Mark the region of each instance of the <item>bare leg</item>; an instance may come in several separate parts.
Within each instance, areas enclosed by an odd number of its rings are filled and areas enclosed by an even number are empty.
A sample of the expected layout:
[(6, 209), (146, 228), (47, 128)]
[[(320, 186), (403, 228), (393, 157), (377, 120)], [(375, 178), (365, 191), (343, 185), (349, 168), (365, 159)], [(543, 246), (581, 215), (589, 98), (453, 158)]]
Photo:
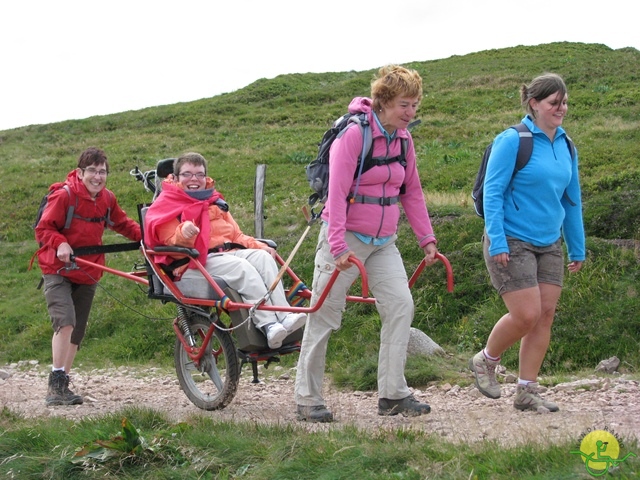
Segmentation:
[(486, 347), (487, 353), (493, 357), (499, 357), (505, 351), (528, 333), (536, 324), (540, 317), (540, 289), (536, 287), (535, 287), (504, 293), (502, 297), (508, 311), (495, 325), (487, 341)]
[(541, 312), (539, 320), (534, 326), (522, 339), (519, 354), (519, 362), (520, 368), (519, 377), (525, 380), (536, 381), (538, 374), (547, 351), (550, 340), (552, 326), (558, 301), (561, 293), (561, 287), (556, 285), (546, 284), (539, 284)]
[(78, 348), (78, 346), (73, 344), (69, 344), (69, 348), (67, 354), (66, 361), (65, 359), (64, 365), (65, 373), (69, 374), (73, 364)]
[(71, 345), (70, 340), (74, 329), (71, 325), (60, 328), (61, 329), (57, 332), (53, 334), (52, 341), (53, 368), (64, 368), (66, 373), (68, 374), (73, 363), (78, 347), (77, 345)]

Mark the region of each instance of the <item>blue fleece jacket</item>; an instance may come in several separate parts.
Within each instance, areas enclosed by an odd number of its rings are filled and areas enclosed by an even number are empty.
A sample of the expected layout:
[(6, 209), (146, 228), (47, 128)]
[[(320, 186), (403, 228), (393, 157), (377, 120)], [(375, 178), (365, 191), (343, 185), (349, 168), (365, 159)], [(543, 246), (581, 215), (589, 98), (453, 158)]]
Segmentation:
[(509, 253), (506, 237), (510, 236), (537, 246), (549, 246), (563, 236), (566, 243), (570, 261), (584, 261), (586, 256), (577, 153), (572, 160), (567, 144), (565, 131), (559, 126), (553, 141), (526, 116), (523, 120), (533, 134), (533, 153), (527, 165), (512, 178), (519, 142), (518, 132), (510, 127), (495, 138), (487, 167), (484, 190), (484, 207), (486, 231), (491, 243), (489, 253), (492, 257), (501, 253)]

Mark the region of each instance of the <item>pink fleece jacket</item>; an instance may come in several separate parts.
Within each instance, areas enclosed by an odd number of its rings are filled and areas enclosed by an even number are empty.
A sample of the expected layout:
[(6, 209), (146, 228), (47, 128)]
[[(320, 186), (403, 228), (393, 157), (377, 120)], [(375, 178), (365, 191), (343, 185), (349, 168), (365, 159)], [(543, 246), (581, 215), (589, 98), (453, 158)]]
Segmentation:
[[(330, 152), (330, 164), (329, 195), (322, 217), (328, 224), (328, 238), (332, 255), (337, 258), (349, 250), (345, 237), (346, 230), (375, 237), (386, 237), (396, 233), (400, 216), (399, 204), (387, 206), (360, 203), (348, 204), (346, 199), (355, 187), (354, 175), (363, 144), (362, 134), (359, 128), (351, 127), (332, 144)], [(410, 225), (416, 236), (421, 247), (436, 241), (427, 208), (416, 165), (415, 149), (411, 135), (406, 129), (397, 130), (394, 139), (388, 144), (384, 134), (377, 125), (371, 110), (372, 100), (365, 97), (356, 97), (350, 102), (349, 111), (353, 113), (362, 112), (367, 113), (373, 136), (373, 157), (393, 157), (401, 154), (401, 138), (408, 139), (406, 158), (406, 169), (398, 162), (374, 167), (362, 174), (356, 194), (375, 197), (389, 197), (400, 196), (400, 201)], [(406, 189), (404, 194), (400, 195), (400, 189), (404, 183)]]

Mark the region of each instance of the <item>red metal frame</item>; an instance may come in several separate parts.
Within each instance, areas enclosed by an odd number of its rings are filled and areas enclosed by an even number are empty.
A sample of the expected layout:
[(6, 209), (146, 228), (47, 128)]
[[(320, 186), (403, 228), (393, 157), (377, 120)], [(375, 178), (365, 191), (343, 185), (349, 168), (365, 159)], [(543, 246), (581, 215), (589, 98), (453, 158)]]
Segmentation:
[[(202, 339), (202, 343), (200, 347), (194, 347), (188, 344), (181, 329), (178, 324), (178, 318), (175, 318), (173, 324), (173, 328), (177, 338), (178, 338), (181, 343), (183, 348), (192, 361), (199, 367), (202, 358), (213, 334), (216, 328), (209, 328), (206, 334)], [(216, 359), (216, 361), (221, 351), (212, 350), (212, 353)], [(195, 336), (199, 332), (192, 332)]]
[[(340, 271), (336, 269), (332, 274), (323, 292), (313, 307), (281, 306), (268, 305), (263, 303), (257, 307), (253, 304), (232, 301), (197, 259), (193, 259), (194, 264), (211, 286), (220, 298), (216, 300), (184, 296), (169, 275), (152, 261), (155, 255), (172, 256), (169, 252), (159, 252), (141, 247), (141, 251), (162, 283), (180, 304), (201, 307), (210, 307), (229, 312), (244, 309), (256, 308), (262, 310), (273, 311), (311, 313), (316, 311), (322, 306)], [(200, 347), (193, 347), (188, 344), (179, 326), (177, 317), (173, 324), (174, 332), (190, 358), (198, 365), (207, 347), (214, 332), (214, 328), (210, 328), (204, 337)], [(74, 260), (77, 264), (97, 267), (104, 271), (144, 285), (149, 285), (146, 272), (125, 272), (85, 260), (76, 256)], [(349, 259), (359, 269), (361, 280), (361, 296), (348, 295), (346, 301), (361, 303), (375, 303), (375, 298), (368, 296), (368, 277), (363, 263), (354, 256)], [(438, 252), (435, 259), (442, 262), (446, 270), (447, 278), (447, 290), (452, 293), (454, 286), (453, 272), (448, 259)], [(409, 288), (413, 287), (417, 279), (426, 266), (426, 259), (423, 259), (408, 281)], [(286, 272), (294, 284), (302, 284), (301, 280), (288, 266)], [(295, 294), (306, 299), (311, 299), (311, 291), (306, 287)], [(280, 265), (284, 265), (284, 260), (276, 253), (276, 260)], [(174, 254), (175, 258), (182, 258), (185, 254)], [(212, 352), (216, 358), (220, 352)]]
[[(214, 300), (184, 296), (166, 272), (153, 263), (152, 257), (160, 253), (145, 248), (143, 253), (151, 265), (155, 273), (163, 284), (179, 302), (185, 305), (212, 307), (229, 311), (254, 308), (254, 304), (250, 304), (231, 301), (197, 258), (192, 260), (194, 264), (219, 297), (219, 300)], [(332, 274), (321, 296), (313, 307), (280, 306), (261, 304), (257, 308), (263, 310), (272, 311), (312, 313), (318, 310), (322, 305), (340, 272), (337, 268)], [(109, 273), (143, 284), (148, 285), (145, 272), (134, 272), (128, 273), (117, 270), (76, 257), (74, 261), (81, 265), (88, 265), (99, 268)], [(347, 301), (362, 303), (375, 303), (375, 298), (368, 296), (368, 278), (363, 263), (355, 257), (351, 257), (350, 261), (359, 269), (362, 287), (362, 296), (347, 296)], [(447, 276), (447, 290), (453, 293), (454, 283), (453, 272), (449, 260), (443, 255), (437, 252), (436, 259), (444, 264)], [(411, 289), (426, 266), (426, 259), (423, 259), (410, 278), (408, 284)], [(300, 282), (299, 277), (288, 267), (286, 271), (294, 283)], [(306, 298), (310, 298), (311, 292), (307, 289), (297, 294)], [(277, 254), (277, 261), (282, 265), (285, 261)], [(167, 251), (162, 253), (164, 256), (168, 255)], [(184, 255), (175, 255), (179, 257)]]

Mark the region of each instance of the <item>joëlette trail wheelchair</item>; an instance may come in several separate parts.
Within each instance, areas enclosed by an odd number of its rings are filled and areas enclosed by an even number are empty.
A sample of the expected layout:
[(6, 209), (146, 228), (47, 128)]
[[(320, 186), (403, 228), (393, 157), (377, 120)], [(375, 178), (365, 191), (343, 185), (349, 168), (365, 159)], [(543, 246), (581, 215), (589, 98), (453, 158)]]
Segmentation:
[[(275, 256), (287, 280), (285, 290), (290, 306), (257, 305), (244, 303), (239, 294), (228, 286), (222, 278), (211, 276), (197, 258), (198, 251), (190, 248), (166, 246), (148, 249), (142, 240), (141, 245), (134, 243), (79, 248), (75, 250), (73, 259), (78, 269), (85, 265), (93, 265), (103, 270), (146, 286), (149, 298), (177, 305), (177, 315), (173, 321), (173, 327), (176, 337), (174, 352), (175, 367), (181, 388), (192, 403), (204, 410), (223, 409), (233, 400), (239, 383), (242, 366), (247, 363), (251, 364), (254, 384), (258, 382), (258, 362), (266, 362), (265, 366), (278, 361), (280, 356), (299, 351), (303, 329), (292, 332), (283, 342), (281, 347), (275, 350), (269, 348), (264, 334), (254, 326), (251, 316), (252, 308), (283, 312), (312, 313), (322, 306), (339, 273), (335, 270), (325, 290), (313, 307), (307, 306), (312, 293), (281, 257)], [(191, 258), (210, 286), (211, 298), (196, 298), (184, 296), (176, 284), (171, 273), (172, 266), (156, 262), (156, 256), (169, 256), (178, 261)], [(104, 253), (139, 249), (144, 257), (144, 266), (134, 267), (132, 272), (125, 272), (89, 262), (81, 258), (83, 254), (100, 252)], [(142, 172), (136, 167), (130, 174), (144, 183), (145, 189), (157, 196), (162, 181), (173, 169), (174, 158), (159, 161), (155, 170)], [(362, 296), (347, 296), (347, 302), (374, 303), (376, 298), (368, 297), (367, 275), (362, 263), (355, 258), (353, 262), (360, 272)], [(439, 253), (438, 258), (446, 267), (448, 291), (453, 291), (453, 274), (449, 261)], [(412, 287), (426, 265), (423, 259), (410, 278), (408, 286)], [(141, 226), (149, 205), (138, 205)], [(263, 240), (275, 248), (275, 242)]]

